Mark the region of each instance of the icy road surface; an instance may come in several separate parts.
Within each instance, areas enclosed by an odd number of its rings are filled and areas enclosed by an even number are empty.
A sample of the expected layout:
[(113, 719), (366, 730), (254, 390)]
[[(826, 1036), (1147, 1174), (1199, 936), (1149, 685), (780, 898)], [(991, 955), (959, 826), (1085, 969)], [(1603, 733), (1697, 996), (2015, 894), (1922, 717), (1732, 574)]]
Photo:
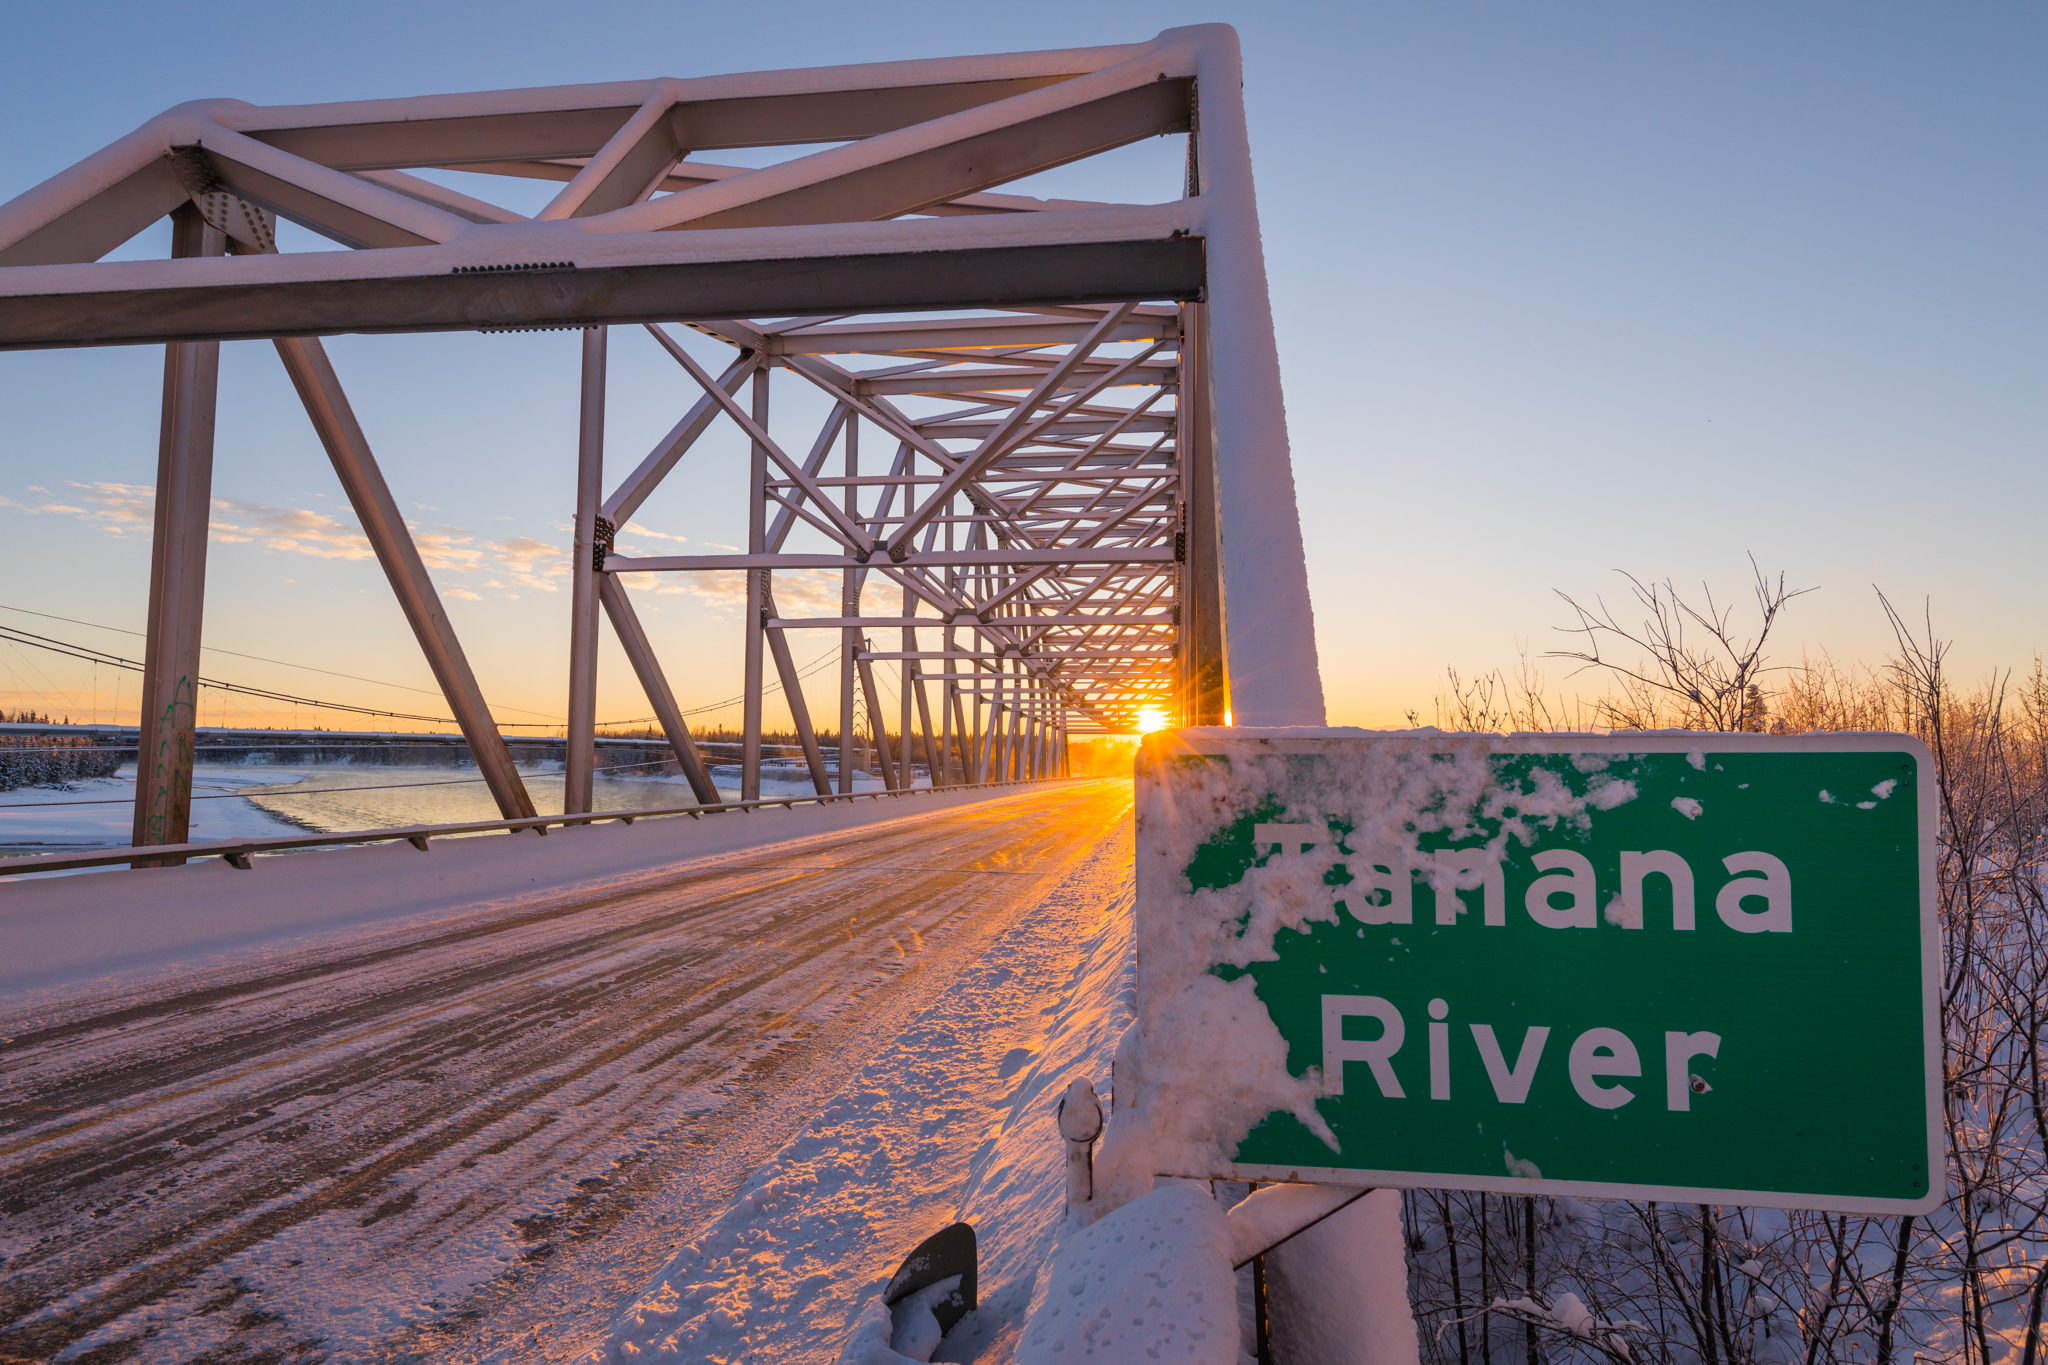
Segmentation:
[(1129, 784), (1090, 781), (807, 841), (795, 856), (741, 856), (659, 875), (599, 898), (372, 932), (312, 955), (265, 954), (252, 966), (186, 973), (136, 989), (0, 1011), (0, 1358), (138, 1360), (566, 1358), (589, 1348), (689, 1237), (721, 1212), (746, 1180), (1010, 928), (1111, 865), (1128, 874)]

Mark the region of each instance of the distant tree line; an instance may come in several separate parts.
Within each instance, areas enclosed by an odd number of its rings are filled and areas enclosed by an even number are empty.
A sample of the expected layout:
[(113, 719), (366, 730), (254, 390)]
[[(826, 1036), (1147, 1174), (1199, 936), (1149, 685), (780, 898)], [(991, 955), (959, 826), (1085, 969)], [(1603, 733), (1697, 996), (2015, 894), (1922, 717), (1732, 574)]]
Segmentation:
[(126, 750), (99, 746), (94, 740), (79, 736), (10, 736), (0, 736), (0, 791), (30, 786), (65, 786), (79, 780), (112, 776), (127, 758)]

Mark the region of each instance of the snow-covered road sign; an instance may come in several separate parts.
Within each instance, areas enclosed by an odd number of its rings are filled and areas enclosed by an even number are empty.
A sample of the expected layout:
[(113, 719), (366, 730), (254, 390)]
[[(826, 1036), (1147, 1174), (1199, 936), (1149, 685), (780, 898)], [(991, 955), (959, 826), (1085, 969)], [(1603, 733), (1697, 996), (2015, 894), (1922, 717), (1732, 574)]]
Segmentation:
[(1932, 760), (1910, 735), (1494, 735), (1198, 728), (1149, 737), (1138, 759), (1139, 1104), (1148, 1109), (1157, 1169), (1172, 1174), (1900, 1212), (1928, 1211), (1941, 1197)]

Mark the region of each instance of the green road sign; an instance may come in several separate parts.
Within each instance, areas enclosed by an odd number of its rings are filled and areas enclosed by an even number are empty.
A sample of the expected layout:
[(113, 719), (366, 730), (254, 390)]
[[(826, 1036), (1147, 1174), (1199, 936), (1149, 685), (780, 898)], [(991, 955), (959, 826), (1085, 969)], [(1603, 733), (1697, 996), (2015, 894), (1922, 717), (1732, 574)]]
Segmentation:
[(1929, 1211), (1941, 1197), (1932, 780), (1929, 753), (1910, 735), (1480, 735), (1207, 728), (1151, 736), (1137, 761), (1139, 1067), (1162, 1170), (1181, 1175), (1731, 1203), (1889, 1213)]

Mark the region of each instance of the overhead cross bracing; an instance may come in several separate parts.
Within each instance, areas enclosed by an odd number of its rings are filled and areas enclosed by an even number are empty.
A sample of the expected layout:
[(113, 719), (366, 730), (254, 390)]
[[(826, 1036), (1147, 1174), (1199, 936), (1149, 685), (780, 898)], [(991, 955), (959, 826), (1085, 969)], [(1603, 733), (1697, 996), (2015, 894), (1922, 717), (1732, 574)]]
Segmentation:
[[(715, 794), (628, 588), (650, 573), (746, 574), (743, 796), (759, 794), (762, 712), (773, 668), (819, 790), (831, 779), (788, 640), (796, 632), (839, 632), (841, 740), (864, 718), (890, 784), (921, 766), (935, 783), (1058, 772), (1068, 734), (1132, 726), (1149, 707), (1177, 723), (1321, 724), (1323, 716), (1233, 32), (1207, 25), (1124, 46), (292, 107), (209, 100), (179, 106), (0, 209), (0, 349), (162, 343), (167, 351), (144, 738), (163, 780), (138, 784), (137, 843), (180, 842), (189, 798), (192, 666), (198, 645), (219, 342), (272, 339), (493, 792), (509, 817), (532, 807), (321, 337), (338, 332), (583, 330), (569, 674), (568, 809), (588, 809), (593, 768), (598, 622), (607, 617), (701, 800)], [(731, 509), (733, 552), (652, 556), (621, 529), (715, 423), (739, 427), (750, 447), (746, 505)], [(668, 436), (606, 491), (607, 347), (619, 326), (645, 327), (689, 375), (697, 399)], [(1183, 193), (1165, 203), (1080, 202), (1002, 192), (1014, 182), (1155, 136), (1184, 143)], [(838, 615), (779, 610), (776, 575), (838, 571)], [(555, 182), (547, 204), (525, 215), (435, 179), (452, 169), (476, 185)], [(174, 224), (173, 260), (104, 262), (101, 257), (168, 213)], [(794, 428), (790, 386), (829, 403), (823, 424)], [(280, 250), (280, 218), (343, 250)], [(719, 152), (800, 149), (763, 167), (726, 165)], [(701, 337), (733, 348), (707, 365)]]
[[(609, 573), (841, 568), (847, 613), (833, 618), (766, 617), (766, 630), (835, 629), (847, 632), (856, 663), (883, 650), (899, 666), (905, 707), (921, 683), (943, 679), (937, 745), (948, 752), (959, 702), (1062, 712), (1064, 729), (1130, 730), (1143, 706), (1160, 704), (1157, 673), (1173, 657), (1180, 504), (1177, 405), (1180, 309), (1126, 305), (985, 317), (970, 329), (955, 319), (876, 323), (694, 324), (736, 348), (743, 365), (804, 382), (833, 401), (803, 460), (769, 441), (760, 492), (768, 525), (758, 549), (742, 554), (607, 558)], [(742, 421), (741, 405), (667, 335), (657, 333), (704, 388), (706, 404)], [(880, 621), (857, 614), (870, 580), (883, 580), (903, 592), (903, 614)], [(889, 439), (864, 465), (855, 417)], [(602, 512), (616, 526), (633, 510), (632, 481)], [(750, 427), (775, 404), (765, 383), (743, 418)], [(883, 627), (905, 634), (882, 646), (858, 633)], [(825, 552), (797, 550), (805, 536)]]

